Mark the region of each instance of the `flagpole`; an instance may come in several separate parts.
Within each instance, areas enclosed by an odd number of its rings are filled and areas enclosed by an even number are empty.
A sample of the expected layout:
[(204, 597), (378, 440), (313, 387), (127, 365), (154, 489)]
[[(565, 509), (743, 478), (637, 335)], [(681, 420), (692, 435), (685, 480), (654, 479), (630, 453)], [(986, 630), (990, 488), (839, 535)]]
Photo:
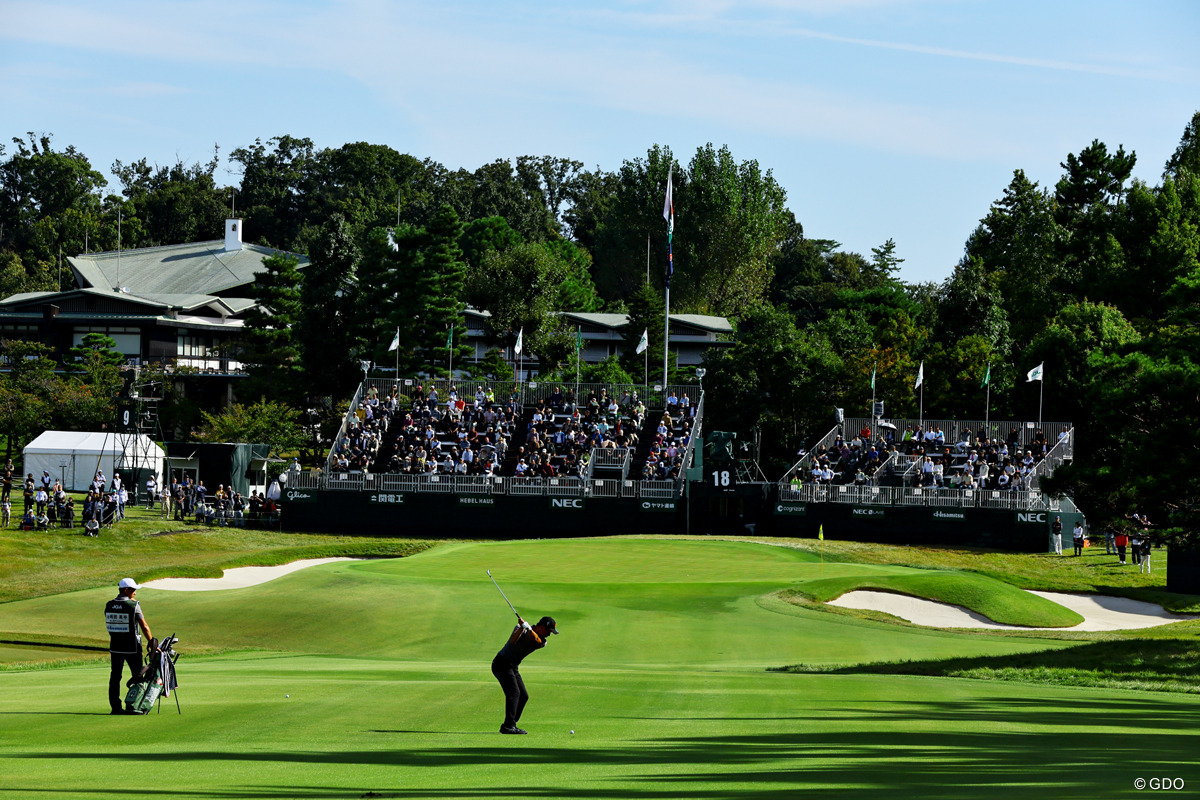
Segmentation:
[(452, 366), (453, 358), (453, 326), (451, 326), (448, 338), (448, 356), (449, 360), (448, 371), (448, 381), (452, 384), (453, 378)]
[(1044, 367), (1043, 370), (1043, 375), (1039, 377), (1039, 382), (1040, 386), (1039, 391), (1039, 412), (1038, 423), (1040, 429), (1042, 426), (1043, 403), (1044, 389)]
[(986, 393), (985, 410), (985, 431), (990, 430), (989, 424), (990, 422), (990, 361), (986, 367), (985, 376)]
[[(396, 350), (396, 381), (398, 386), (399, 380), (399, 348), (397, 345)], [(396, 340), (398, 345), (399, 333), (399, 326), (397, 326), (396, 331)]]
[(871, 384), (872, 391), (871, 412), (872, 419), (875, 415), (874, 411), (875, 407), (876, 390), (875, 381), (876, 376), (877, 361), (873, 365)]
[(666, 302), (666, 312), (664, 322), (664, 346), (663, 383), (663, 391), (666, 392), (669, 356), (669, 320), (670, 298), (670, 284), (668, 279), (665, 292)]

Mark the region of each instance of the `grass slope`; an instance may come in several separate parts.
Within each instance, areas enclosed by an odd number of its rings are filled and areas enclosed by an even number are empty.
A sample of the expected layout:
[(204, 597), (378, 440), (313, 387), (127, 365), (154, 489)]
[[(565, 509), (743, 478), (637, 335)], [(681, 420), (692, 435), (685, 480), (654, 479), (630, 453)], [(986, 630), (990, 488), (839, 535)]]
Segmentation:
[[(889, 674), (784, 674), (765, 671), (772, 664), (806, 662), (843, 668), (874, 660), (985, 663), (1074, 648), (1079, 642), (1015, 635), (940, 631), (886, 624), (789, 605), (777, 593), (822, 578), (907, 576), (913, 569), (868, 564), (821, 564), (810, 553), (743, 542), (612, 539), (449, 544), (393, 561), (343, 562), (304, 570), (254, 588), (194, 594), (147, 590), (139, 594), (157, 634), (181, 633), (181, 717), (170, 700), (160, 716), (125, 718), (105, 715), (106, 664), (0, 671), (0, 797), (94, 798), (121, 795), (174, 798), (544, 797), (548, 798), (905, 797), (1128, 796), (1138, 775), (1176, 775), (1197, 786), (1200, 697)], [(521, 667), (533, 698), (522, 721), (529, 737), (499, 737), (501, 695), (487, 668), (512, 623), (511, 615), (484, 572), (488, 567), (527, 617), (554, 614), (564, 631)], [(100, 607), (113, 591), (104, 586), (0, 604), (0, 630), (32, 631), (64, 643), (96, 636)], [(260, 649), (196, 656), (197, 647)]]

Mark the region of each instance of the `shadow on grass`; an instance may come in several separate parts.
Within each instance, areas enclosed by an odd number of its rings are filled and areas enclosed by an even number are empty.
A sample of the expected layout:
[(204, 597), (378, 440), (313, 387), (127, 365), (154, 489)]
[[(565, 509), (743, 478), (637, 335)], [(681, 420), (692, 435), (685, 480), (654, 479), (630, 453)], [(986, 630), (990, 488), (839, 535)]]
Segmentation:
[[(217, 764), (241, 762), (250, 775), (256, 763), (269, 762), (324, 767), (319, 772), (328, 784), (331, 767), (397, 767), (392, 786), (269, 785), (211, 788), (175, 784), (159, 789), (124, 785), (124, 792), (149, 797), (212, 798), (319, 798), (371, 797), (448, 798), (654, 798), (795, 797), (801, 792), (864, 800), (881, 797), (1027, 796), (1032, 792), (1060, 796), (1129, 796), (1135, 776), (1176, 775), (1191, 783), (1200, 780), (1195, 754), (1200, 748), (1193, 703), (1147, 699), (1021, 700), (1006, 696), (942, 702), (907, 700), (816, 710), (809, 718), (771, 717), (775, 730), (727, 735), (702, 735), (547, 746), (531, 736), (489, 745), (408, 746), (377, 750), (313, 751), (38, 752), (8, 757), (65, 762), (52, 769), (79, 770), (90, 760), (125, 761), (133, 774), (155, 773), (185, 761), (212, 762), (212, 774), (225, 774)], [(11, 788), (25, 796), (112, 796), (113, 789), (59, 790), (35, 785)], [(1103, 747), (1080, 747), (1076, 732), (1089, 729), (1104, 732)], [(778, 731), (779, 722), (795, 731)]]
[(937, 660), (861, 664), (848, 666), (796, 665), (771, 669), (778, 672), (866, 675), (889, 674), (979, 678), (1023, 681), (1052, 685), (1124, 688), (1200, 694), (1200, 640), (1136, 638), (1096, 642), (1067, 648), (1009, 655), (956, 658)]

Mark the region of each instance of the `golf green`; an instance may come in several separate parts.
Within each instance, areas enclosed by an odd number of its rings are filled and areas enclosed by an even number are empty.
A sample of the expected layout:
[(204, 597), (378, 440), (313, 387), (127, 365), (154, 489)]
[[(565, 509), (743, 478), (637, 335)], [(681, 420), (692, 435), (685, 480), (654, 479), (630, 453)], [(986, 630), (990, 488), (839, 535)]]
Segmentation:
[[(1200, 786), (1198, 698), (921, 677), (801, 675), (766, 672), (771, 666), (997, 655), (1067, 646), (1070, 642), (895, 626), (790, 606), (771, 594), (819, 577), (861, 574), (904, 575), (904, 568), (821, 563), (793, 549), (735, 542), (608, 539), (454, 544), (393, 561), (347, 562), (311, 568), (250, 589), (195, 593), (144, 590), (138, 594), (156, 634), (180, 633), (180, 691), (148, 719), (107, 716), (107, 664), (0, 672), (0, 797), (100, 797), (131, 795), (192, 798), (535, 797), (604, 798), (851, 796), (855, 797), (1126, 796), (1137, 778), (1176, 777)], [(502, 696), (487, 666), (512, 626), (513, 616), (485, 573), (489, 568), (518, 610), (531, 619), (551, 613), (563, 632), (521, 666), (532, 698), (521, 721), (531, 736), (499, 736)], [(0, 630), (95, 638), (107, 588), (0, 605)], [(188, 644), (234, 650), (218, 657), (188, 658)]]

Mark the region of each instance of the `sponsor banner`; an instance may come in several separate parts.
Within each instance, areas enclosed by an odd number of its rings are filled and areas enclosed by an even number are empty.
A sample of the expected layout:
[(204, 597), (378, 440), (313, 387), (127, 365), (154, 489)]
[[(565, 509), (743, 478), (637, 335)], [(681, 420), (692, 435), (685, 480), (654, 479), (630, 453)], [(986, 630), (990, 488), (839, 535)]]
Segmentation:
[(1050, 520), (1049, 518), (1050, 514), (1044, 511), (1018, 511), (1015, 515), (1015, 521), (1019, 524), (1039, 524), (1044, 525), (1049, 524)]
[(281, 501), (286, 502), (316, 502), (317, 497), (314, 491), (301, 489), (288, 489), (283, 491), (281, 497)]
[(676, 500), (650, 500), (644, 499), (640, 501), (640, 507), (642, 511), (655, 512), (674, 512), (676, 509)]
[(933, 521), (956, 522), (961, 522), (966, 520), (966, 513), (962, 511), (935, 509), (931, 514)]
[(885, 516), (885, 509), (878, 507), (851, 507), (851, 517), (866, 517), (881, 518)]
[(800, 503), (780, 502), (775, 505), (775, 515), (792, 515), (803, 516), (807, 514), (807, 505)]
[(480, 506), (489, 507), (495, 505), (495, 498), (490, 496), (464, 496), (460, 495), (458, 498), (458, 504), (461, 506)]
[(369, 496), (369, 502), (375, 504), (395, 504), (399, 505), (405, 503), (405, 495), (400, 493), (371, 493)]
[(550, 508), (554, 510), (562, 509), (573, 510), (583, 510), (585, 505), (583, 498), (550, 498)]

